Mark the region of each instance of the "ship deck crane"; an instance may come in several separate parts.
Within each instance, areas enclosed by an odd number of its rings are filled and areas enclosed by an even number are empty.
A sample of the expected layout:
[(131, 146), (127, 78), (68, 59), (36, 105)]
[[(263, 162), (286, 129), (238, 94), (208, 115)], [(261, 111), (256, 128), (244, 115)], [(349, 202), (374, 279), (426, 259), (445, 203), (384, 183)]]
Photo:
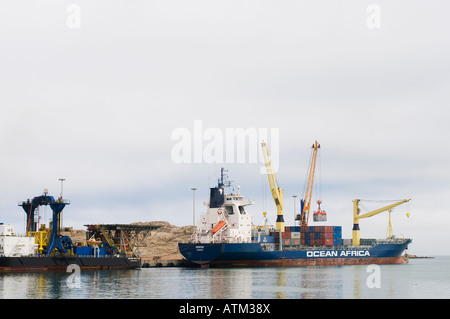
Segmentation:
[[(317, 156), (320, 145), (316, 140), (312, 147), (312, 153), (310, 165), (305, 196), (303, 200), (301, 200), (300, 210), (300, 214), (296, 215), (295, 219), (300, 221), (300, 226), (307, 226), (308, 224), (312, 194), (313, 187), (314, 183), (315, 171)], [(320, 200), (318, 201), (319, 207), (317, 218), (315, 221), (326, 221), (326, 213), (320, 209), (320, 204), (322, 203)]]
[(263, 140), (261, 144), (265, 163), (266, 169), (273, 198), (275, 202), (277, 208), (277, 212), (276, 229), (278, 231), (285, 232), (285, 227), (283, 215), (283, 189), (279, 188), (276, 180), (275, 174), (274, 174), (267, 145)]
[[(388, 211), (390, 216), (391, 210), (393, 208), (411, 200), (409, 199), (405, 199), (390, 205), (385, 206), (362, 215), (358, 214), (360, 213), (359, 205), (360, 199), (354, 199), (353, 202), (353, 219), (352, 242), (353, 245), (360, 245), (360, 235), (359, 220), (365, 218), (371, 217), (383, 212)], [(390, 218), (389, 219), (389, 224), (390, 236), (392, 236), (392, 227), (390, 223)]]

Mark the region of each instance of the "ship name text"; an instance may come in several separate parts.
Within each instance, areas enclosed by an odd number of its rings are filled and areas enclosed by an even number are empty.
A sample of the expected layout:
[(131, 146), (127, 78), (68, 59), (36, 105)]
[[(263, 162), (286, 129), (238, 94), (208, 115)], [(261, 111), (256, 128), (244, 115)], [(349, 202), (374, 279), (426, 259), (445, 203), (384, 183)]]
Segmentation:
[(368, 250), (348, 250), (336, 251), (338, 250), (332, 251), (325, 251), (321, 250), (323, 251), (307, 251), (307, 257), (363, 257), (370, 256), (370, 254)]

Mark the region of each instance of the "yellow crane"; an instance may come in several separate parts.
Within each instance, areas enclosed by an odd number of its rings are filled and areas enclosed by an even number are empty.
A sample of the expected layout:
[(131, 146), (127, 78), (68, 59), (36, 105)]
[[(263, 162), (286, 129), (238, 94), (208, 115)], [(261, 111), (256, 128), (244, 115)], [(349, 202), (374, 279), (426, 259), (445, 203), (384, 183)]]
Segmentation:
[[(301, 211), (300, 216), (296, 215), (296, 220), (300, 220), (300, 225), (304, 226), (308, 225), (309, 216), (312, 193), (314, 181), (316, 162), (318, 150), (320, 148), (320, 144), (316, 141), (312, 146), (312, 153), (308, 176), (307, 185), (305, 196), (301, 203)], [(324, 214), (324, 218), (320, 221), (326, 221), (326, 214), (320, 210), (320, 201), (319, 205), (319, 209), (320, 213)]]
[(392, 227), (390, 219), (391, 209), (402, 204), (407, 202), (412, 199), (405, 199), (390, 205), (385, 206), (367, 213), (360, 215), (360, 210), (359, 205), (360, 199), (354, 199), (353, 202), (353, 219), (352, 242), (353, 245), (360, 245), (360, 235), (359, 220), (365, 218), (371, 217), (383, 212), (389, 211), (389, 237), (392, 237)]
[(276, 229), (278, 231), (285, 232), (285, 227), (283, 215), (283, 190), (278, 187), (275, 175), (273, 170), (267, 145), (263, 140), (261, 144), (265, 163), (266, 169), (273, 198), (275, 202), (277, 208), (277, 212)]

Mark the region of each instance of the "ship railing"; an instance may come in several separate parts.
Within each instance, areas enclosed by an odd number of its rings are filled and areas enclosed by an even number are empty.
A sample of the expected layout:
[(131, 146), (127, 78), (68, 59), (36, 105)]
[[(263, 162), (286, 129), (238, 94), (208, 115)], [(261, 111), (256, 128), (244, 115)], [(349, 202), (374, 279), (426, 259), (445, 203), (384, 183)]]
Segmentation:
[(380, 239), (375, 242), (378, 244), (401, 244), (405, 243), (408, 239), (402, 238), (397, 238), (393, 239)]
[[(368, 250), (374, 246), (371, 245), (361, 245), (357, 246), (349, 245), (344, 245), (322, 246), (311, 246), (301, 245), (283, 244), (281, 249), (286, 251), (293, 250), (306, 250), (310, 251), (321, 250)], [(276, 250), (280, 250), (280, 247), (278, 243), (260, 243), (263, 250), (268, 251)]]

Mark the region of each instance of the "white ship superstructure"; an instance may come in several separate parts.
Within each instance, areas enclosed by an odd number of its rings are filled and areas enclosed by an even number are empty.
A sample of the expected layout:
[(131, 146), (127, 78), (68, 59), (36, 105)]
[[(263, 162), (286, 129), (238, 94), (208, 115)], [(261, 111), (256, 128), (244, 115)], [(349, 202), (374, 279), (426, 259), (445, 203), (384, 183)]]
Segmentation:
[(14, 257), (33, 256), (36, 252), (37, 246), (35, 243), (35, 238), (27, 236), (16, 236), (15, 231), (14, 225), (7, 224), (9, 225), (0, 224), (0, 257)]
[(252, 221), (251, 215), (246, 211), (246, 206), (255, 204), (253, 200), (245, 200), (238, 187), (238, 191), (225, 194), (225, 189), (231, 186), (228, 182), (224, 181), (224, 169), (222, 168), (221, 173), (221, 177), (218, 182), (218, 186), (210, 189), (210, 201), (203, 204), (207, 207), (206, 213), (201, 215), (200, 220), (197, 225), (197, 230), (193, 236), (193, 241), (199, 243), (217, 243), (221, 242), (232, 243), (251, 243)]

